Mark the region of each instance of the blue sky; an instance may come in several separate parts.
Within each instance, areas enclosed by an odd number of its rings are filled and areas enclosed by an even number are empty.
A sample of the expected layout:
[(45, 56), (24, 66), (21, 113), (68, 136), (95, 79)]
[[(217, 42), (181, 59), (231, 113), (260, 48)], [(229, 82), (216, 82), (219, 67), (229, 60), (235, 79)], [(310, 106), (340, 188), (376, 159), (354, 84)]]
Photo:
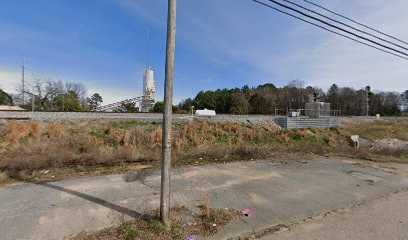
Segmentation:
[[(294, 79), (303, 80), (307, 85), (318, 86), (325, 89), (333, 83), (359, 88), (369, 85), (374, 89), (401, 91), (408, 89), (408, 62), (382, 53), (341, 38), (258, 5), (249, 0), (178, 0), (174, 101), (194, 96), (198, 91), (257, 85), (269, 82), (281, 87)], [(157, 82), (157, 100), (163, 97), (167, 1), (162, 0), (2, 0), (0, 11), (0, 87), (12, 93), (21, 79), (20, 69), (24, 56), (27, 64), (27, 78), (47, 78), (81, 82), (87, 86), (89, 95), (98, 91), (104, 98), (104, 104), (142, 95), (142, 72), (147, 64), (154, 66)], [(316, 2), (399, 37), (408, 40), (408, 16), (404, 12), (408, 7), (408, 0), (363, 0), (355, 1), (321, 0)], [(147, 44), (147, 31), (149, 27), (150, 40)], [(294, 2), (305, 3), (299, 0)]]

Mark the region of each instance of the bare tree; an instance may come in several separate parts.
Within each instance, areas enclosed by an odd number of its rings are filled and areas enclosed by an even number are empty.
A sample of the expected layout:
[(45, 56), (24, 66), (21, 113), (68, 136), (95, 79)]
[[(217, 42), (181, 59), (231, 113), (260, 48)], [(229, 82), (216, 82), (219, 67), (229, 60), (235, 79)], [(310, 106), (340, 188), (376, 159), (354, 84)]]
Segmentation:
[(86, 99), (87, 91), (87, 90), (84, 84), (77, 82), (72, 83), (68, 82), (65, 83), (66, 92), (68, 92), (72, 94), (78, 98), (78, 99), (82, 100)]
[[(53, 80), (49, 78), (45, 78), (37, 77), (30, 81), (26, 81), (26, 86), (23, 93), (30, 95), (35, 98), (36, 108), (40, 110), (51, 110), (51, 111), (68, 109), (75, 110), (81, 110), (86, 103), (86, 97), (87, 91), (85, 86), (81, 83), (76, 83), (64, 82), (61, 80)], [(23, 92), (22, 87), (20, 86), (16, 88), (19, 93), (18, 96), (22, 96)], [(63, 107), (66, 105), (71, 107)]]

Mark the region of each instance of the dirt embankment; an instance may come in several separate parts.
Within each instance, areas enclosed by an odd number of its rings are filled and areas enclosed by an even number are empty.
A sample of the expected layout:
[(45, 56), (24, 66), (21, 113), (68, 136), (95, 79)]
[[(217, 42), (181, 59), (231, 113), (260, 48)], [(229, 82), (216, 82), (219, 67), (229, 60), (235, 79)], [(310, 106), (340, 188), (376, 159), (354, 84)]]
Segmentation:
[[(68, 176), (77, 176), (125, 171), (136, 166), (146, 166), (154, 169), (160, 165), (162, 134), (161, 123), (153, 121), (112, 121), (101, 120), (97, 121), (49, 122), (0, 122), (0, 181), (4, 182), (10, 179), (35, 180), (64, 178)], [(330, 129), (300, 129), (288, 130), (280, 129), (269, 120), (262, 119), (256, 122), (247, 121), (243, 123), (195, 121), (189, 122), (179, 122), (174, 124), (172, 146), (173, 164), (177, 166), (216, 163), (240, 160), (279, 158), (288, 154), (304, 157), (308, 155), (333, 155), (383, 161), (407, 161), (408, 122), (375, 121), (370, 123), (358, 121), (348, 122), (342, 127)], [(352, 148), (347, 139), (352, 133), (368, 140), (369, 144), (358, 149)]]

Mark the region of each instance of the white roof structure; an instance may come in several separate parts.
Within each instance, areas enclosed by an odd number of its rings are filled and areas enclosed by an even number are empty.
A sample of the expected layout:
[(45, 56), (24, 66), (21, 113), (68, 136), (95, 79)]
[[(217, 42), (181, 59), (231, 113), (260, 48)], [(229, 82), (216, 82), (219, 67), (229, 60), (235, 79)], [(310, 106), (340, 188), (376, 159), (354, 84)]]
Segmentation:
[(20, 107), (16, 106), (0, 105), (0, 111), (24, 111), (24, 109)]

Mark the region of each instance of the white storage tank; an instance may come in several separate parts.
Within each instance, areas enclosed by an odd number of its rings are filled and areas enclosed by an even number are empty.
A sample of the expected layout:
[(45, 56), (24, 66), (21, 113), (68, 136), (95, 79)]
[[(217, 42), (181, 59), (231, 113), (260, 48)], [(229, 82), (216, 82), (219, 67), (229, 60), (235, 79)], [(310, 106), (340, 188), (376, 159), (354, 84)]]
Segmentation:
[(195, 116), (204, 117), (212, 117), (216, 116), (216, 112), (213, 110), (203, 109), (205, 110), (196, 110), (195, 114), (197, 115)]
[(155, 98), (155, 81), (153, 69), (151, 67), (147, 67), (149, 68), (146, 68), (144, 76), (144, 85), (143, 94), (145, 99), (150, 99), (154, 100)]

